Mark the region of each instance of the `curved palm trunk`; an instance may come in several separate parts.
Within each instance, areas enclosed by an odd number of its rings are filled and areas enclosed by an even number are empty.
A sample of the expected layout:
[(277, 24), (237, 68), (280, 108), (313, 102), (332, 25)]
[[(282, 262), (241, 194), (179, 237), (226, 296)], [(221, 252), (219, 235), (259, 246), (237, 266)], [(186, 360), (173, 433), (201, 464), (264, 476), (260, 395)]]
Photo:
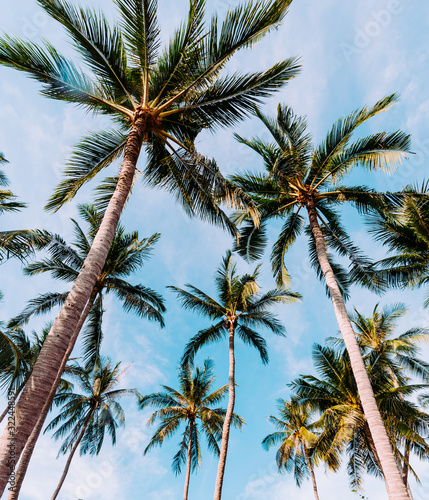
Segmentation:
[(229, 329), (229, 392), (228, 405), (223, 426), (222, 437), (218, 468), (215, 487), (214, 500), (221, 500), (221, 496), (227, 455), (230, 429), (235, 405), (235, 362), (234, 339), (236, 320), (235, 318), (233, 319), (228, 319)]
[(74, 332), (70, 343), (64, 356), (48, 398), (45, 404), (34, 428), (26, 444), (20, 461), (18, 470), (15, 477), (15, 483), (8, 496), (8, 500), (17, 500), (32, 456), (33, 452), (41, 431), (47, 415), (50, 409), (55, 396), (57, 387), (63, 374), (66, 364), (75, 344), (78, 336), (83, 326), (97, 296), (98, 291), (94, 289), (76, 328)]
[[(4, 490), (24, 447), (26, 442), (34, 427), (52, 388), (62, 361), (78, 322), (105, 262), (124, 205), (130, 192), (143, 139), (146, 134), (147, 115), (143, 111), (136, 115), (132, 129), (128, 137), (125, 149), (124, 160), (116, 189), (110, 201), (95, 239), (81, 270), (41, 350), (28, 383), (24, 389), (16, 407), (16, 423), (12, 436), (7, 428), (0, 439), (0, 497)], [(10, 445), (14, 446), (14, 459), (11, 463)]]
[(188, 449), (187, 466), (185, 482), (183, 500), (187, 500), (188, 498), (189, 484), (190, 482), (191, 464), (192, 442), (193, 434), (194, 421), (192, 419), (190, 420), (189, 437)]
[(307, 467), (310, 472), (312, 480), (313, 486), (314, 495), (316, 500), (320, 500), (319, 499), (316, 480), (313, 466), (310, 459), (307, 448), (302, 444), (301, 445), (303, 449), (307, 465)]
[(61, 477), (58, 485), (51, 498), (51, 500), (56, 500), (60, 490), (65, 480), (71, 464), (72, 459), (83, 437), (90, 419), (92, 415), (91, 411), (87, 418), (79, 436), (72, 449), (66, 463), (63, 473)]
[(339, 287), (328, 259), (324, 237), (318, 222), (314, 199), (307, 204), (311, 230), (315, 239), (317, 256), (332, 300), (338, 324), (344, 340), (350, 359), (352, 368), (362, 405), (381, 464), (388, 494), (389, 500), (410, 500), (409, 496), (396, 463), (393, 451), (376, 402), (373, 391), (361, 354)]

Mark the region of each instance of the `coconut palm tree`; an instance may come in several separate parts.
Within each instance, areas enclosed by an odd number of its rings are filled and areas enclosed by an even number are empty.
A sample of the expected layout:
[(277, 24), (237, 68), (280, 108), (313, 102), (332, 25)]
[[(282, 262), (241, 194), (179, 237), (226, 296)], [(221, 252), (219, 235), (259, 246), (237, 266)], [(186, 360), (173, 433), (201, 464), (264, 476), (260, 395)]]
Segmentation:
[(112, 444), (116, 444), (116, 429), (125, 424), (125, 416), (122, 408), (118, 401), (121, 397), (138, 394), (135, 389), (116, 389), (125, 370), (120, 370), (120, 363), (114, 364), (108, 359), (101, 359), (90, 371), (76, 365), (73, 370), (73, 375), (81, 387), (82, 394), (73, 392), (74, 388), (55, 396), (54, 403), (61, 407), (60, 412), (48, 425), (45, 432), (56, 429), (53, 435), (54, 439), (61, 439), (68, 434), (60, 449), (59, 454), (69, 454), (64, 471), (51, 500), (56, 499), (65, 479), (75, 452), (80, 446), (80, 454), (98, 455), (103, 444), (106, 433), (111, 437)]
[[(353, 243), (341, 223), (337, 208), (344, 203), (354, 206), (363, 214), (372, 210), (383, 210), (389, 202), (398, 198), (400, 194), (379, 193), (365, 186), (349, 186), (341, 183), (341, 179), (355, 167), (373, 170), (390, 168), (402, 159), (410, 148), (410, 137), (401, 131), (374, 133), (368, 136), (353, 140), (353, 132), (372, 117), (389, 108), (397, 99), (394, 94), (378, 101), (374, 106), (359, 109), (335, 123), (324, 141), (316, 148), (312, 147), (305, 119), (295, 116), (290, 107), (279, 105), (277, 119), (272, 119), (257, 111), (256, 113), (273, 137), (273, 144), (258, 138), (249, 140), (236, 136), (240, 142), (250, 147), (262, 156), (266, 171), (261, 174), (249, 174), (234, 177), (234, 182), (254, 198), (261, 213), (261, 222), (259, 228), (243, 213), (236, 215), (236, 221), (245, 223), (241, 233), (242, 238), (239, 250), (242, 255), (249, 259), (261, 257), (266, 241), (266, 227), (269, 220), (280, 217), (285, 222), (272, 251), (271, 260), (274, 274), (279, 284), (284, 283), (288, 276), (284, 261), (285, 254), (306, 226), (302, 211), (306, 212), (309, 222), (307, 233), (310, 241), (310, 257), (319, 277), (323, 278), (332, 301), (338, 323), (348, 351), (364, 409), (385, 474), (390, 500), (406, 500), (408, 496), (396, 465), (392, 449), (377, 406), (371, 386), (344, 302), (349, 282), (358, 282), (374, 289), (380, 284), (374, 279), (369, 261)], [(335, 262), (327, 251), (327, 246), (340, 255), (350, 259), (351, 267), (349, 274)]]
[[(429, 364), (418, 357), (420, 350), (418, 344), (429, 340), (429, 330), (421, 327), (412, 328), (399, 335), (395, 335), (395, 323), (408, 312), (404, 304), (399, 303), (379, 310), (379, 304), (375, 305), (371, 317), (366, 317), (355, 309), (354, 314), (350, 316), (363, 356), (368, 358), (369, 366), (375, 366), (379, 369), (386, 370), (392, 382), (394, 387), (398, 388), (409, 383), (409, 374), (428, 382), (429, 378)], [(403, 481), (409, 489), (408, 478), (410, 452), (413, 450), (413, 443), (405, 439), (405, 447), (403, 463), (401, 466)], [(332, 339), (337, 346), (343, 343), (342, 339)], [(417, 454), (421, 455), (421, 449), (417, 444), (416, 449)], [(404, 400), (403, 394), (399, 393), (400, 400)]]
[(284, 288), (280, 290), (271, 290), (260, 297), (257, 282), (259, 274), (259, 266), (251, 275), (247, 274), (242, 276), (238, 275), (231, 251), (228, 251), (216, 273), (215, 282), (219, 297), (217, 301), (193, 285), (186, 285), (187, 290), (172, 286), (168, 288), (176, 292), (183, 307), (203, 314), (212, 320), (217, 320), (215, 324), (197, 333), (187, 344), (182, 359), (182, 365), (192, 363), (196, 354), (204, 345), (221, 340), (228, 335), (229, 343), (229, 400), (223, 428), (218, 470), (216, 482), (214, 500), (220, 500), (225, 469), (229, 437), (235, 402), (235, 334), (239, 336), (243, 342), (252, 346), (258, 350), (263, 362), (268, 363), (268, 353), (265, 339), (252, 328), (264, 327), (279, 335), (284, 335), (285, 330), (283, 325), (267, 309), (281, 302), (290, 302), (297, 299), (299, 295)]
[[(144, 451), (144, 455), (157, 445), (161, 446), (166, 438), (170, 438), (179, 428), (181, 424), (185, 424), (185, 428), (179, 450), (173, 459), (172, 466), (174, 472), (178, 474), (182, 471), (182, 467), (186, 461), (186, 475), (183, 500), (187, 500), (189, 488), (190, 475), (201, 463), (200, 433), (204, 433), (207, 441), (208, 448), (218, 456), (220, 452), (218, 443), (222, 435), (222, 428), (226, 413), (225, 409), (216, 407), (228, 392), (228, 384), (210, 393), (215, 377), (213, 373), (213, 361), (207, 358), (202, 369), (196, 367), (194, 374), (190, 365), (186, 365), (180, 368), (179, 375), (179, 391), (163, 385), (164, 392), (151, 394), (143, 397), (139, 397), (139, 407), (143, 409), (149, 406), (160, 408), (149, 419), (148, 424), (152, 425), (159, 420), (160, 424)], [(240, 417), (234, 414), (231, 423), (240, 429), (244, 422)]]
[(297, 399), (293, 398), (289, 401), (279, 398), (277, 401), (278, 410), (280, 414), (280, 418), (270, 415), (268, 420), (276, 427), (277, 431), (265, 437), (261, 444), (267, 451), (272, 447), (280, 444), (276, 456), (276, 460), (279, 471), (293, 472), (296, 484), (300, 487), (304, 478), (309, 475), (311, 476), (315, 499), (319, 500), (317, 485), (314, 471), (315, 459), (318, 456), (314, 454), (319, 432), (315, 429), (315, 424), (309, 422), (312, 412), (308, 403), (301, 404)]
[[(424, 182), (420, 189), (409, 185), (403, 190), (410, 195), (400, 199), (390, 211), (373, 214), (369, 221), (370, 231), (378, 242), (387, 247), (390, 255), (376, 263), (375, 274), (385, 280), (390, 286), (404, 288), (408, 287), (417, 288), (426, 285), (429, 279), (429, 233), (428, 202), (425, 198), (416, 200), (415, 194), (421, 192), (429, 194), (429, 182)], [(429, 298), (424, 303), (426, 308), (429, 304)]]
[[(346, 450), (349, 459), (347, 466), (352, 488), (361, 487), (363, 471), (381, 477), (385, 474), (361, 400), (351, 366), (350, 359), (346, 350), (320, 346), (316, 344), (313, 348), (313, 361), (319, 377), (307, 375), (295, 379), (290, 385), (300, 402), (309, 404), (311, 409), (322, 414), (317, 425), (323, 425), (323, 431), (320, 439), (320, 447), (328, 459), (334, 453), (338, 455)], [(399, 449), (405, 439), (410, 439), (421, 451), (423, 456), (429, 451), (429, 447), (422, 436), (426, 435), (429, 423), (429, 416), (418, 409), (415, 404), (405, 399), (405, 396), (415, 393), (421, 386), (407, 385), (396, 387), (386, 371), (377, 366), (377, 360), (371, 359), (376, 364), (370, 364), (370, 358), (366, 358), (366, 363), (377, 402), (395, 452), (396, 456), (404, 458)]]
[[(84, 72), (72, 61), (65, 58), (48, 41), (41, 45), (6, 36), (0, 39), (0, 63), (24, 72), (41, 83), (44, 95), (50, 98), (71, 102), (93, 112), (105, 114), (114, 119), (116, 127), (89, 135), (77, 147), (71, 157), (62, 182), (48, 204), (48, 208), (56, 209), (72, 198), (83, 184), (123, 154), (121, 170), (103, 220), (85, 264), (48, 338), (35, 371), (33, 383), (28, 385), (18, 411), (16, 452), (18, 457), (54, 380), (61, 360), (106, 259), (120, 215), (134, 180), (137, 162), (144, 147), (146, 152), (145, 182), (150, 186), (162, 187), (173, 193), (183, 204), (188, 212), (234, 229), (214, 200), (224, 199), (233, 205), (247, 205), (257, 217), (248, 198), (222, 178), (216, 164), (197, 155), (193, 145), (196, 135), (202, 130), (228, 126), (244, 118), (255, 105), (298, 73), (299, 68), (296, 59), (285, 60), (262, 72), (221, 76), (223, 69), (238, 50), (250, 47), (279, 25), (284, 18), (291, 0), (258, 0), (247, 2), (228, 11), (223, 22), (215, 14), (206, 27), (205, 0), (190, 0), (188, 18), (174, 34), (167, 46), (162, 51), (156, 0), (114, 0), (120, 14), (120, 22), (111, 26), (103, 15), (93, 10), (76, 7), (63, 0), (38, 0), (39, 6), (65, 28), (88, 72)], [(0, 444), (0, 487), (2, 492), (8, 478), (6, 434)]]
[[(131, 285), (125, 278), (143, 266), (145, 260), (150, 256), (153, 246), (159, 240), (159, 234), (140, 240), (138, 232), (126, 233), (123, 226), (119, 225), (117, 229), (104, 266), (97, 280), (90, 300), (91, 306), (83, 339), (84, 359), (88, 368), (95, 363), (99, 355), (102, 338), (102, 321), (104, 298), (105, 294), (114, 294), (123, 304), (124, 311), (133, 312), (139, 316), (159, 323), (162, 328), (165, 324), (162, 315), (165, 311), (163, 298), (155, 291), (141, 284)], [(32, 263), (24, 268), (24, 274), (31, 276), (47, 272), (51, 273), (53, 277), (68, 282), (73, 282), (79, 274), (93, 242), (103, 215), (91, 205), (79, 205), (79, 213), (88, 226), (87, 235), (76, 221), (72, 220), (76, 239), (70, 246), (58, 235), (53, 236), (47, 250), (51, 258)], [(33, 315), (50, 312), (54, 306), (61, 305), (67, 300), (68, 292), (62, 293), (46, 293), (30, 301), (27, 307), (17, 316), (10, 321), (8, 327), (13, 328), (26, 324)]]
[(34, 331), (32, 333), (32, 338), (29, 338), (22, 329), (18, 328), (13, 330), (2, 332), (2, 356), (5, 356), (5, 362), (1, 364), (0, 375), (0, 388), (6, 393), (9, 403), (7, 407), (0, 417), (0, 423), (8, 412), (10, 404), (14, 404), (30, 376), (33, 367), (39, 354), (41, 348), (48, 334), (51, 324), (45, 326), (40, 334)]

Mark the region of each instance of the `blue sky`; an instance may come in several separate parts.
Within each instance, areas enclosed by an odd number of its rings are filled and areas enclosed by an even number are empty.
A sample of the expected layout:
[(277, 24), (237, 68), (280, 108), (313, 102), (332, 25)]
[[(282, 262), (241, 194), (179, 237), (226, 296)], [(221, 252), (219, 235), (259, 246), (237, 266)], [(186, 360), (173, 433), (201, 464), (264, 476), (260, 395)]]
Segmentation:
[[(302, 56), (302, 74), (268, 101), (263, 110), (274, 113), (279, 101), (292, 106), (297, 113), (306, 115), (316, 143), (338, 117), (395, 91), (401, 95), (401, 103), (368, 124), (368, 130), (394, 130), (401, 128), (412, 134), (414, 155), (389, 177), (383, 174), (361, 175), (364, 181), (381, 190), (395, 190), (425, 177), (429, 158), (428, 32), (429, 6), (424, 0), (362, 0), (358, 2), (294, 0), (284, 24), (249, 52), (240, 52), (229, 70), (260, 70), (290, 56)], [(137, 387), (143, 394), (158, 390), (160, 384), (176, 386), (176, 367), (186, 340), (208, 322), (181, 309), (164, 286), (191, 283), (209, 292), (213, 290), (213, 273), (232, 240), (220, 230), (187, 217), (166, 192), (150, 190), (138, 182), (122, 220), (129, 231), (137, 229), (142, 237), (158, 232), (163, 234), (145, 268), (132, 278), (135, 283), (141, 282), (165, 294), (168, 308), (165, 330), (123, 313), (115, 302), (107, 303), (104, 325), (105, 336), (104, 353), (132, 366), (123, 381), (123, 387)], [(301, 373), (311, 372), (311, 345), (338, 331), (331, 305), (309, 267), (305, 244), (302, 240), (288, 256), (287, 263), (293, 277), (293, 288), (305, 296), (300, 304), (279, 307), (276, 311), (288, 329), (287, 341), (268, 335), (270, 364), (263, 367), (255, 352), (237, 342), (237, 412), (248, 422), (244, 430), (232, 432), (224, 490), (225, 500), (286, 499), (302, 500), (312, 497), (310, 482), (297, 489), (292, 477), (276, 474), (273, 452), (263, 452), (259, 442), (272, 430), (265, 416), (275, 412), (275, 398), (288, 396), (286, 384)], [(20, 214), (2, 217), (2, 228), (32, 227), (45, 228), (71, 238), (70, 217), (76, 217), (76, 203), (69, 204), (56, 214), (45, 214), (42, 208), (60, 178), (62, 167), (70, 149), (86, 131), (103, 128), (107, 120), (87, 115), (65, 103), (50, 101), (38, 95), (39, 85), (10, 69), (0, 68), (0, 149), (11, 162), (6, 169), (13, 191), (30, 206)], [(165, 500), (181, 498), (184, 477), (171, 474), (170, 463), (176, 451), (179, 435), (159, 450), (141, 457), (152, 431), (145, 426), (149, 412), (139, 412), (131, 401), (124, 403), (127, 414), (126, 429), (119, 434), (118, 445), (113, 449), (107, 444), (98, 458), (76, 457), (61, 496), (64, 500), (91, 499)], [(45, 37), (69, 54), (70, 49), (60, 28), (39, 9), (34, 0), (21, 0), (2, 10), (1, 31), (37, 41)], [(55, 459), (60, 444), (45, 436), (40, 441), (22, 491), (22, 500), (45, 500), (55, 489), (65, 458)], [(59, 285), (47, 278), (23, 278), (19, 263), (9, 261), (0, 267), (4, 300), (0, 306), (0, 319), (7, 319), (20, 311), (28, 300), (41, 292), (59, 290)], [(224, 174), (259, 167), (258, 158), (233, 140), (231, 129), (212, 135), (204, 134), (199, 137), (199, 150), (216, 159)], [(399, 327), (428, 326), (428, 312), (422, 308), (424, 292), (390, 293), (381, 298), (355, 288), (348, 306), (369, 314), (378, 300), (384, 305), (401, 300), (411, 308)], [(212, 497), (217, 462), (203, 449), (203, 468), (191, 480), (190, 498), (205, 500)], [(321, 498), (346, 500), (356, 498), (349, 490), (345, 473), (334, 475), (319, 469), (317, 473)], [(186, 14), (187, 0), (160, 0), (160, 19), (164, 37), (168, 35)], [(357, 242), (373, 257), (383, 256), (383, 251), (373, 243), (356, 215), (348, 211), (347, 221)], [(227, 349), (225, 343), (202, 350), (197, 361), (210, 356), (216, 362), (217, 383), (222, 386), (227, 380)], [(365, 484), (366, 497), (386, 499), (383, 483), (368, 478)], [(416, 499), (428, 498), (427, 465), (416, 465), (424, 482), (413, 491)], [(249, 119), (234, 129), (242, 135), (263, 134), (257, 121)], [(221, 13), (238, 4), (236, 0), (208, 0), (208, 10)], [(260, 285), (264, 291), (274, 287), (266, 258)], [(115, 15), (111, 1), (88, 0), (86, 4), (102, 8), (110, 17)], [(75, 200), (87, 202), (92, 190), (86, 188)], [(29, 331), (43, 324), (42, 319), (29, 326)], [(240, 271), (252, 269), (239, 260)]]

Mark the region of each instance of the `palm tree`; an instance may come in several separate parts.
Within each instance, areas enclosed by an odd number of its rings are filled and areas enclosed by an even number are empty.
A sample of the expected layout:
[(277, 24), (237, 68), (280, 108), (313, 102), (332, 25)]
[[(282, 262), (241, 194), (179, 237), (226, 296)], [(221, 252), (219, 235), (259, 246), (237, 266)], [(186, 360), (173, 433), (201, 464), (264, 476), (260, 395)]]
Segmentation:
[[(370, 229), (376, 240), (388, 247), (390, 256), (377, 262), (375, 269), (375, 273), (385, 280), (390, 286), (403, 288), (407, 287), (416, 288), (426, 285), (429, 279), (429, 233), (428, 202), (425, 198), (416, 200), (415, 194), (419, 192), (429, 194), (429, 185), (426, 181), (420, 188), (409, 186), (403, 190), (410, 195), (398, 200), (391, 211), (374, 214), (369, 221)], [(429, 298), (426, 298), (425, 307), (429, 306)]]
[[(198, 366), (193, 374), (190, 364), (180, 368), (179, 375), (180, 391), (176, 390), (167, 386), (163, 386), (164, 392), (151, 394), (143, 397), (139, 397), (139, 407), (143, 409), (149, 406), (161, 408), (153, 413), (148, 422), (149, 426), (160, 420), (160, 424), (145, 450), (144, 454), (157, 445), (161, 446), (166, 438), (171, 437), (179, 428), (182, 423), (186, 426), (178, 452), (173, 459), (172, 467), (176, 475), (180, 473), (186, 460), (186, 475), (183, 500), (187, 500), (189, 488), (190, 475), (201, 463), (201, 452), (199, 438), (202, 431), (205, 435), (209, 449), (218, 456), (220, 452), (217, 444), (222, 435), (222, 428), (226, 412), (223, 408), (213, 407), (221, 401), (228, 391), (228, 384), (210, 393), (215, 377), (213, 373), (213, 361), (206, 359), (202, 370)], [(244, 422), (240, 417), (234, 414), (232, 420), (234, 426), (241, 428)]]
[[(162, 314), (165, 310), (163, 298), (156, 292), (141, 284), (133, 285), (124, 279), (143, 266), (145, 260), (150, 256), (153, 245), (159, 240), (159, 234), (140, 240), (137, 232), (125, 233), (125, 229), (121, 224), (117, 229), (104, 266), (95, 284), (90, 300), (91, 306), (83, 339), (84, 359), (88, 368), (94, 365), (98, 358), (102, 339), (102, 322), (104, 295), (112, 292), (123, 304), (124, 310), (157, 322), (163, 327), (164, 323)], [(102, 216), (92, 205), (79, 205), (79, 213), (88, 225), (87, 235), (77, 222), (73, 220), (75, 236), (75, 240), (70, 246), (58, 235), (52, 236), (48, 251), (51, 258), (29, 264), (24, 270), (24, 274), (32, 276), (49, 271), (53, 277), (72, 283), (78, 276), (98, 230)], [(54, 306), (63, 304), (67, 298), (68, 292), (62, 293), (46, 293), (30, 301), (27, 307), (16, 317), (9, 322), (8, 327), (13, 328), (26, 324), (34, 314), (50, 312)]]
[(42, 346), (52, 325), (48, 324), (43, 328), (41, 334), (34, 331), (32, 333), (32, 338), (28, 337), (23, 330), (19, 328), (1, 333), (1, 351), (2, 361), (0, 369), (0, 388), (5, 391), (8, 399), (8, 405), (0, 417), (0, 422), (3, 421), (9, 410), (10, 406), (14, 404), (29, 378)]
[(116, 429), (125, 424), (125, 417), (122, 407), (117, 401), (122, 397), (138, 393), (135, 389), (116, 389), (125, 370), (120, 370), (120, 363), (113, 365), (109, 359), (100, 359), (96, 366), (91, 370), (87, 370), (76, 365), (72, 371), (83, 391), (82, 395), (71, 390), (56, 395), (54, 401), (56, 405), (62, 407), (59, 414), (48, 425), (45, 432), (58, 428), (52, 436), (56, 439), (61, 439), (68, 434), (60, 449), (59, 454), (69, 454), (64, 471), (51, 500), (55, 500), (64, 482), (74, 455), (80, 445), (80, 454), (98, 455), (103, 444), (106, 433), (110, 435), (113, 446), (116, 442)]
[[(180, 199), (188, 212), (233, 229), (226, 216), (217, 206), (215, 200), (224, 199), (235, 205), (253, 207), (247, 197), (224, 180), (214, 162), (207, 161), (195, 153), (193, 144), (197, 134), (204, 129), (210, 130), (231, 125), (244, 118), (256, 104), (297, 74), (299, 69), (296, 59), (289, 59), (276, 64), (266, 71), (220, 77), (226, 64), (238, 50), (250, 47), (281, 23), (292, 0), (259, 0), (246, 3), (228, 11), (223, 22), (216, 16), (205, 26), (205, 0), (190, 0), (188, 18), (175, 33), (164, 50), (160, 51), (161, 42), (156, 0), (115, 0), (120, 16), (120, 23), (110, 26), (103, 15), (89, 9), (78, 8), (62, 0), (38, 0), (38, 4), (66, 29), (89, 73), (84, 73), (74, 63), (62, 56), (49, 41), (41, 45), (6, 36), (0, 39), (0, 63), (24, 72), (43, 84), (43, 94), (50, 98), (71, 102), (97, 113), (107, 114), (115, 120), (116, 128), (89, 135), (76, 147), (65, 172), (66, 178), (60, 185), (48, 204), (48, 208), (56, 209), (72, 198), (83, 184), (123, 154), (123, 160), (119, 176), (113, 183), (115, 189), (86, 262), (53, 327), (34, 373), (34, 381), (25, 388), (25, 396), (19, 404), (16, 451), (18, 457), (54, 380), (72, 334), (103, 266), (122, 210), (134, 180), (137, 162), (144, 144), (148, 156), (143, 178), (151, 186), (163, 187)], [(0, 484), (2, 492), (8, 478), (6, 434), (0, 444)]]
[[(408, 496), (395, 462), (393, 452), (377, 406), (371, 386), (344, 302), (348, 283), (356, 281), (372, 288), (376, 287), (368, 260), (352, 242), (342, 225), (336, 207), (344, 202), (353, 205), (362, 213), (384, 209), (387, 203), (401, 196), (376, 192), (368, 187), (341, 185), (340, 180), (354, 167), (363, 167), (370, 170), (387, 169), (403, 158), (410, 148), (410, 137), (401, 131), (377, 133), (352, 141), (354, 131), (372, 117), (389, 108), (397, 99), (394, 94), (379, 101), (372, 108), (364, 107), (339, 120), (334, 125), (324, 141), (316, 148), (312, 148), (305, 119), (295, 116), (291, 108), (279, 105), (277, 121), (256, 112), (273, 137), (274, 143), (265, 142), (259, 138), (248, 140), (237, 136), (238, 140), (260, 154), (264, 160), (266, 172), (262, 174), (250, 174), (234, 177), (234, 182), (254, 198), (261, 213), (261, 223), (258, 227), (249, 219), (244, 227), (239, 252), (248, 259), (261, 257), (266, 238), (266, 224), (272, 218), (283, 218), (284, 223), (278, 239), (274, 245), (271, 256), (273, 272), (279, 284), (284, 283), (288, 276), (284, 261), (285, 254), (305, 227), (305, 220), (300, 212), (305, 209), (309, 220), (310, 254), (312, 262), (319, 276), (324, 279), (333, 304), (337, 320), (348, 351), (364, 409), (385, 474), (390, 500), (406, 500)], [(341, 256), (350, 257), (351, 269), (349, 274), (333, 260), (327, 249), (327, 244)], [(247, 221), (247, 214), (237, 214), (236, 221)]]
[[(408, 373), (416, 377), (421, 378), (427, 383), (429, 379), (429, 364), (418, 357), (420, 349), (416, 344), (429, 340), (429, 330), (421, 327), (412, 328), (400, 335), (395, 335), (395, 322), (407, 313), (407, 309), (404, 304), (396, 304), (379, 311), (379, 305), (375, 304), (371, 317), (365, 317), (355, 309), (354, 314), (350, 316), (363, 355), (368, 358), (368, 364), (386, 370), (393, 384), (397, 388), (409, 382)], [(404, 482), (409, 489), (408, 481), (409, 459), (413, 444), (406, 439), (403, 463), (401, 467)], [(332, 339), (337, 345), (343, 342), (339, 339)], [(417, 445), (416, 452), (421, 455), (421, 449)], [(403, 394), (399, 393), (400, 400), (404, 400)]]
[[(318, 440), (326, 460), (347, 450), (349, 460), (347, 467), (353, 489), (360, 487), (364, 470), (382, 478), (385, 474), (361, 400), (351, 366), (350, 359), (346, 350), (336, 350), (316, 344), (313, 348), (313, 361), (319, 377), (307, 375), (299, 377), (290, 384), (296, 396), (301, 403), (309, 404), (311, 409), (322, 414), (318, 424), (323, 425), (323, 431)], [(421, 386), (405, 385), (396, 388), (392, 380), (385, 370), (379, 366), (376, 359), (366, 358), (367, 369), (371, 376), (371, 381), (377, 402), (396, 455), (402, 457), (398, 447), (403, 444), (405, 438), (410, 439), (425, 455), (429, 451), (429, 447), (422, 436), (428, 432), (429, 416), (419, 410), (415, 404), (406, 400), (404, 396), (413, 394)]]
[(186, 285), (188, 291), (174, 286), (168, 288), (176, 292), (183, 307), (203, 314), (216, 321), (214, 325), (198, 332), (187, 344), (182, 359), (182, 366), (192, 362), (199, 349), (207, 344), (221, 340), (228, 334), (229, 340), (229, 400), (223, 428), (218, 470), (215, 489), (214, 500), (220, 500), (227, 455), (230, 427), (232, 421), (235, 402), (235, 336), (236, 332), (243, 342), (257, 348), (264, 364), (268, 362), (268, 355), (266, 341), (253, 327), (264, 327), (279, 335), (284, 335), (285, 330), (282, 324), (267, 309), (281, 302), (289, 302), (300, 297), (286, 289), (270, 291), (259, 297), (259, 288), (256, 282), (259, 274), (259, 267), (250, 275), (238, 276), (231, 252), (228, 251), (217, 271), (215, 281), (219, 297), (217, 301), (199, 289), (191, 285)]
[(308, 403), (301, 404), (298, 400), (293, 398), (289, 401), (279, 398), (277, 401), (280, 418), (271, 415), (269, 418), (270, 422), (276, 427), (277, 431), (265, 437), (261, 445), (267, 450), (276, 445), (280, 444), (276, 457), (277, 464), (279, 471), (293, 472), (296, 484), (300, 487), (304, 478), (309, 475), (311, 476), (315, 498), (319, 500), (318, 492), (314, 470), (314, 464), (315, 457), (314, 452), (319, 432), (315, 431), (315, 424), (309, 422), (312, 412)]

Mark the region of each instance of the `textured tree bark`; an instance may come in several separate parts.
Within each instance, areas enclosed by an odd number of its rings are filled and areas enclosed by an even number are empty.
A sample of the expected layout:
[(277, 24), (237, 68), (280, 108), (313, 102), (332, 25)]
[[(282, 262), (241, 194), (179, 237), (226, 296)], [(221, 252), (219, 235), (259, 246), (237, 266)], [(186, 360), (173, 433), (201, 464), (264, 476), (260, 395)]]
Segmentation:
[(319, 499), (316, 480), (314, 470), (307, 450), (305, 446), (301, 443), (304, 453), (308, 469), (309, 469), (311, 475), (313, 486), (314, 495), (316, 500), (320, 500)]
[[(143, 113), (137, 114), (126, 144), (123, 163), (118, 182), (90, 251), (74, 284), (42, 348), (28, 383), (24, 389), (16, 407), (15, 416), (15, 428), (12, 434), (7, 428), (0, 439), (0, 497), (3, 493), (9, 478), (35, 425), (52, 388), (65, 353), (70, 343), (70, 340), (105, 262), (109, 249), (111, 245), (122, 210), (130, 192), (146, 126), (147, 116)], [(11, 445), (14, 449), (14, 457), (11, 463)]]
[(317, 219), (317, 213), (314, 200), (310, 200), (307, 204), (307, 208), (312, 232), (315, 239), (317, 256), (330, 293), (338, 324), (348, 352), (362, 405), (381, 464), (389, 499), (390, 500), (410, 500), (409, 496), (396, 463), (393, 451), (376, 402), (373, 391), (361, 354), (338, 284), (328, 259), (324, 237)]
[(92, 415), (91, 411), (87, 418), (79, 436), (72, 449), (66, 463), (63, 473), (61, 477), (58, 485), (51, 498), (51, 500), (56, 500), (59, 493), (65, 480), (71, 464), (72, 459), (83, 437), (90, 419)]
[(191, 467), (191, 461), (192, 445), (193, 431), (194, 423), (193, 419), (190, 420), (189, 437), (188, 450), (187, 465), (185, 482), (183, 500), (187, 500), (188, 498), (189, 485), (190, 481)]
[[(398, 457), (397, 461), (398, 465), (402, 470), (402, 478), (404, 483), (407, 488), (408, 494), (411, 500), (413, 500), (412, 492), (411, 491), (408, 480), (409, 465), (410, 451), (410, 441), (406, 440), (405, 444), (404, 457), (404, 461), (402, 466)], [(387, 365), (387, 370), (392, 380), (394, 387), (396, 388), (400, 387), (398, 381), (391, 367)], [(402, 393), (398, 393), (399, 397), (401, 401), (406, 401)]]
[(98, 291), (94, 289), (76, 328), (66, 352), (49, 395), (35, 426), (25, 446), (16, 475), (13, 490), (10, 490), (7, 500), (17, 500), (34, 450), (36, 444), (44, 423), (55, 396), (57, 387), (63, 374), (66, 364), (75, 344), (79, 334), (83, 326), (96, 298)]
[(229, 395), (228, 404), (223, 427), (221, 445), (218, 468), (215, 486), (214, 500), (221, 500), (222, 489), (227, 455), (230, 429), (235, 405), (235, 363), (234, 338), (236, 322), (236, 318), (229, 320)]

